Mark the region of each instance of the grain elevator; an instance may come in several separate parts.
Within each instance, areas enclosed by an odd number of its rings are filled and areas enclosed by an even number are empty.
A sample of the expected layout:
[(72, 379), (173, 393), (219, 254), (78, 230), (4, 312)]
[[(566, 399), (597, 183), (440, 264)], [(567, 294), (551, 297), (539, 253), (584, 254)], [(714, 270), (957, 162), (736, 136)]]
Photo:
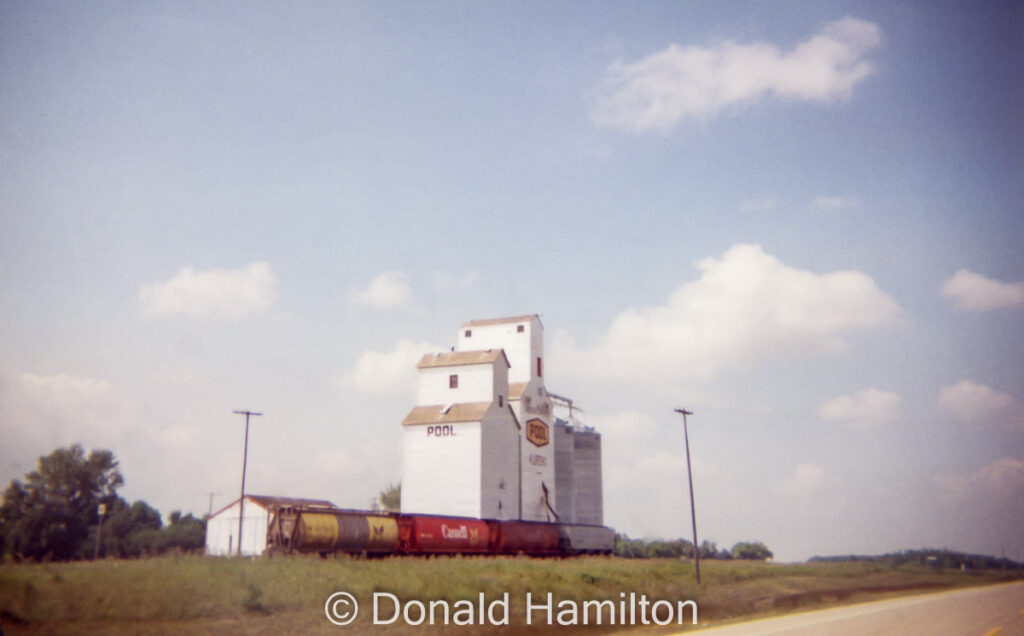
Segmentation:
[[(601, 438), (597, 432), (579, 424), (568, 399), (550, 395), (545, 386), (543, 327), (537, 314), (464, 322), (450, 351), (424, 354), (417, 365), (416, 403), (403, 422), (402, 513), (415, 513), (602, 525)], [(571, 406), (565, 419), (555, 417), (555, 406), (567, 403)]]

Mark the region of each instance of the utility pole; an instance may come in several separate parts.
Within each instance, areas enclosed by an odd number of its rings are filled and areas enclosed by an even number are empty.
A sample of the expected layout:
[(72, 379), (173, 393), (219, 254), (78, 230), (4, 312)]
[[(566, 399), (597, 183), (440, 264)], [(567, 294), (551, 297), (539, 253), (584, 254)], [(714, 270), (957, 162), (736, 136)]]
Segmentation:
[(208, 518), (212, 516), (213, 498), (216, 495), (222, 494), (218, 492), (209, 492), (209, 505)]
[(241, 485), (241, 491), (239, 503), (238, 549), (238, 555), (242, 557), (242, 535), (244, 514), (245, 479), (247, 460), (247, 451), (250, 416), (261, 416), (263, 413), (237, 410), (233, 413), (245, 415), (246, 419), (245, 438), (244, 445), (242, 474)]
[(684, 437), (685, 443), (691, 507), (691, 512), (693, 535), (693, 550), (696, 573), (696, 579), (699, 586), (701, 582), (700, 571), (700, 561), (696, 525), (694, 496), (688, 439), (687, 416), (694, 414), (684, 409), (675, 409), (675, 411), (683, 415), (684, 425)]

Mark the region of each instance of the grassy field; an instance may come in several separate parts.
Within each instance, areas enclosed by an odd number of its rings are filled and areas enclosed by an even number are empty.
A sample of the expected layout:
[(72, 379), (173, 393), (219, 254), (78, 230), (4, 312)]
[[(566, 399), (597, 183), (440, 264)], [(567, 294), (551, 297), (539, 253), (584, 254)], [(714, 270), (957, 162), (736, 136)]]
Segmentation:
[[(198, 634), (363, 633), (386, 635), (403, 633), (518, 634), (612, 633), (663, 634), (681, 629), (631, 627), (621, 618), (616, 626), (605, 625), (568, 627), (556, 624), (560, 601), (609, 600), (616, 604), (631, 592), (651, 600), (696, 601), (700, 624), (720, 623), (746, 615), (780, 613), (802, 608), (877, 598), (881, 596), (1002, 581), (1021, 576), (1021, 572), (967, 572), (918, 568), (896, 568), (863, 562), (793, 565), (744, 562), (702, 562), (703, 586), (695, 585), (692, 563), (675, 560), (625, 560), (608, 557), (568, 559), (488, 558), (392, 558), (379, 560), (295, 558), (264, 560), (236, 560), (183, 556), (125, 561), (0, 565), (0, 626), (5, 634), (33, 633)], [(372, 625), (372, 599), (375, 592), (389, 592), (403, 601), (472, 599), (475, 605), (481, 591), (488, 603), (509, 593), (508, 626), (408, 626), (401, 618), (393, 625)], [(337, 590), (353, 593), (362, 608), (354, 623), (344, 628), (329, 623), (323, 613), (326, 599)], [(527, 591), (537, 604), (553, 594), (555, 625), (548, 626), (545, 611), (533, 611), (533, 626), (525, 625)], [(383, 612), (390, 616), (394, 606), (382, 602)]]

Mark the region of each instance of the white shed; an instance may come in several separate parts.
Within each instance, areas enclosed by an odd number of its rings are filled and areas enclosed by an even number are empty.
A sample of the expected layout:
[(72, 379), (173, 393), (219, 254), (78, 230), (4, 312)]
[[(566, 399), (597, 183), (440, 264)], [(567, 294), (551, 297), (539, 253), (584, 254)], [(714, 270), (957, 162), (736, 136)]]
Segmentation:
[[(322, 500), (276, 497), (256, 495), (245, 495), (244, 509), (242, 552), (242, 556), (261, 556), (267, 544), (267, 531), (270, 519), (271, 510), (280, 505), (330, 507), (336, 507), (332, 502)], [(235, 501), (215, 513), (207, 520), (206, 531), (206, 554), (213, 556), (238, 556), (239, 499)]]

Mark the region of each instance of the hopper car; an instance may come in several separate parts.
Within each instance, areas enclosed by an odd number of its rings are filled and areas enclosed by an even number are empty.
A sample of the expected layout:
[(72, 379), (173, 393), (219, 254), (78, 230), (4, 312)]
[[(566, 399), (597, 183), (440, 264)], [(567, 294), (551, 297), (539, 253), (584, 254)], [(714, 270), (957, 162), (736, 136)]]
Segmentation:
[(585, 554), (609, 554), (614, 546), (614, 533), (608, 527), (509, 520), (497, 520), (413, 514), (383, 513), (310, 506), (278, 506), (272, 510), (267, 535), (267, 554), (355, 554), (371, 556), (404, 555), (494, 555), (569, 556)]

